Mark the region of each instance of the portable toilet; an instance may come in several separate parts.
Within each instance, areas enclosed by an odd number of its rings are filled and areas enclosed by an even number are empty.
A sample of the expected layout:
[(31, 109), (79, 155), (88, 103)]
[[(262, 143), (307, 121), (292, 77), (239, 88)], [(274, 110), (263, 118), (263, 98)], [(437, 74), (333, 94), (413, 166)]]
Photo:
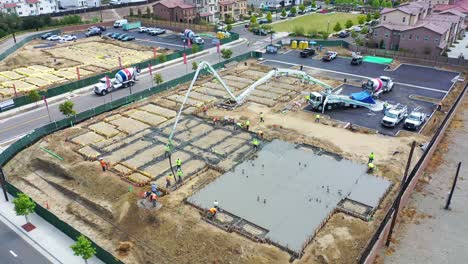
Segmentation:
[(291, 47), (292, 49), (296, 49), (297, 47), (297, 40), (296, 42), (295, 40), (291, 42)]
[(299, 41), (298, 48), (302, 50), (303, 48), (303, 41)]
[(309, 47), (309, 43), (306, 41), (304, 41), (304, 49), (310, 48)]

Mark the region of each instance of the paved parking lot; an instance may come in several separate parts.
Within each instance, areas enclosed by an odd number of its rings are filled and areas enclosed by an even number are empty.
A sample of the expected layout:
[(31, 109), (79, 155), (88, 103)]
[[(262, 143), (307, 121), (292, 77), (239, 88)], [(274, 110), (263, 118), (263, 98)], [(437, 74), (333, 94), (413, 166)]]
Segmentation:
[[(300, 64), (304, 65), (304, 69), (311, 74), (330, 77), (337, 79), (342, 79), (346, 78), (350, 81), (361, 82), (368, 77), (377, 77), (383, 75), (392, 77), (396, 83), (392, 92), (382, 95), (380, 100), (387, 101), (391, 104), (395, 104), (399, 103), (408, 106), (408, 112), (420, 106), (426, 114), (431, 115), (435, 109), (435, 105), (432, 101), (436, 102), (444, 98), (454, 84), (450, 81), (459, 73), (440, 70), (433, 68), (423, 67), (403, 64), (393, 71), (385, 71), (386, 65), (367, 63), (357, 66), (353, 66), (349, 64), (349, 59), (345, 58), (338, 58), (331, 62), (324, 62), (317, 60), (300, 58), (297, 51), (293, 51), (286, 54), (273, 55), (267, 54), (264, 55), (265, 61), (262, 63), (271, 67), (279, 67), (288, 68)], [(366, 108), (360, 108), (356, 109), (339, 109), (326, 112), (331, 118), (376, 130), (383, 134), (392, 135), (397, 134), (399, 130), (403, 129), (403, 123), (401, 123), (395, 128), (388, 128), (381, 126), (380, 122), (383, 116), (383, 111), (374, 112)], [(347, 84), (343, 84), (342, 94), (350, 94), (356, 92), (362, 91), (363, 88)]]
[(460, 73), (441, 70), (433, 68), (411, 65), (404, 64), (392, 71), (385, 70), (387, 66), (382, 64), (366, 63), (356, 66), (350, 65), (350, 60), (347, 58), (338, 58), (330, 62), (323, 62), (319, 60), (307, 58), (309, 59), (300, 58), (299, 51), (292, 51), (285, 54), (279, 54), (275, 55), (271, 54), (264, 54), (264, 59), (269, 60), (292, 64), (301, 64), (305, 66), (314, 67), (326, 70), (349, 74), (364, 78), (371, 77), (377, 77), (383, 75), (391, 77), (396, 82), (447, 91), (451, 88), (452, 84), (451, 80), (460, 74)]
[[(139, 33), (137, 29), (126, 31), (120, 28), (109, 28), (102, 34), (104, 35), (108, 33), (113, 32), (123, 33), (135, 36), (136, 39), (131, 42), (133, 42), (145, 46), (164, 48), (175, 50), (184, 50), (184, 44), (181, 39), (178, 32), (174, 32), (167, 30), (167, 33), (159, 36), (152, 36), (148, 34), (144, 33)], [(216, 46), (212, 42), (214, 38), (206, 37), (202, 37), (205, 42), (205, 49), (207, 49)], [(86, 31), (82, 31), (74, 34), (78, 39), (85, 38)]]

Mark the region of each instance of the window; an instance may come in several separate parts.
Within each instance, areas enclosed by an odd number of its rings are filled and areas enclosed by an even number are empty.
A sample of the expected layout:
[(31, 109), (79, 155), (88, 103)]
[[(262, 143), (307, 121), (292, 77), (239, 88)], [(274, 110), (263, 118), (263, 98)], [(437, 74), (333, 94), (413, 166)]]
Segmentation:
[(428, 35), (427, 37), (426, 35), (424, 38), (424, 41), (428, 41), (429, 39)]
[(19, 12), (19, 15), (22, 15), (22, 12)]
[(41, 10), (43, 10), (42, 6), (40, 9)]
[(437, 38), (435, 38), (434, 41), (435, 43), (439, 43), (439, 39)]
[(385, 33), (385, 38), (388, 38), (389, 37), (389, 33)]
[(409, 34), (409, 35), (408, 39), (411, 40), (412, 38), (412, 34)]
[(402, 22), (404, 23), (406, 19), (406, 17), (403, 17)]
[(404, 39), (405, 39), (405, 34), (401, 34), (401, 38)]
[(33, 5), (31, 4), (28, 6), (33, 7)]
[(378, 31), (376, 30), (374, 30), (374, 36), (378, 36)]
[(383, 16), (383, 21), (386, 21), (386, 16)]
[(416, 35), (416, 41), (419, 41), (419, 35)]

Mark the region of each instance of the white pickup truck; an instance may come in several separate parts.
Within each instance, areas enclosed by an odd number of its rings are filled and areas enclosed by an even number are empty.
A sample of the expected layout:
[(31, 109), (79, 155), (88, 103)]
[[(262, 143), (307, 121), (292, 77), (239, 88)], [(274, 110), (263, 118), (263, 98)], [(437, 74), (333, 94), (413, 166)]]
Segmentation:
[(385, 115), (380, 123), (384, 126), (393, 128), (397, 126), (400, 122), (406, 118), (408, 114), (407, 106), (398, 104), (385, 111), (387, 112), (385, 114)]

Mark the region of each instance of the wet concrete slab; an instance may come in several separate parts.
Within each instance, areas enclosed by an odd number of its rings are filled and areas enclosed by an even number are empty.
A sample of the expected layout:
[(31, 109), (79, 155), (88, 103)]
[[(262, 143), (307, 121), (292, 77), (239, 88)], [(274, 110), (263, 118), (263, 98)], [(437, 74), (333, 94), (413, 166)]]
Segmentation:
[(295, 145), (278, 140), (274, 140), (263, 147), (258, 153), (258, 157), (253, 160), (247, 160), (236, 167), (188, 198), (188, 202), (205, 209), (212, 207), (214, 200), (218, 201), (221, 209), (258, 226), (267, 230), (265, 238), (283, 247), (299, 253), (318, 229), (322, 228), (322, 224), (332, 214), (340, 201), (352, 194), (355, 188), (359, 189), (369, 181), (369, 187), (363, 197), (359, 196), (360, 200), (372, 202), (380, 199), (385, 193), (386, 180), (373, 181), (374, 176), (366, 174), (366, 166), (334, 156), (300, 149)]

